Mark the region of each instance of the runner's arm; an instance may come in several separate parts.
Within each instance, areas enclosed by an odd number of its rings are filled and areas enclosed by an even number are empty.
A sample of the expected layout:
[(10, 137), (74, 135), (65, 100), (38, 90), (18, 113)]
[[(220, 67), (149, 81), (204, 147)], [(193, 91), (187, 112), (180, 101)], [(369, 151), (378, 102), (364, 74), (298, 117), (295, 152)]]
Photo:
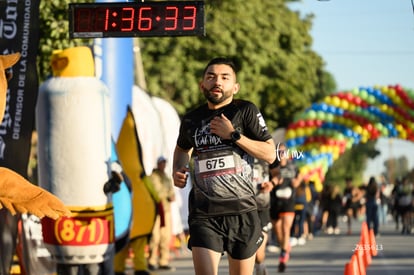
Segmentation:
[[(272, 138), (265, 141), (255, 140), (249, 138), (241, 133), (241, 138), (235, 142), (239, 147), (252, 156), (258, 159), (265, 161), (270, 164), (273, 163), (276, 158), (276, 150), (274, 142)], [(231, 135), (235, 130), (234, 126), (233, 126), (231, 121), (223, 114), (220, 116), (215, 117), (211, 120), (210, 125), (211, 133), (218, 135), (222, 138), (227, 140), (231, 139)]]
[(241, 137), (236, 143), (238, 146), (250, 155), (258, 159), (265, 160), (268, 164), (273, 163), (276, 158), (275, 144), (274, 143), (273, 139), (269, 139), (265, 141), (260, 141), (251, 139), (241, 134)]
[(186, 184), (187, 180), (187, 173), (189, 170), (188, 165), (191, 157), (192, 149), (186, 150), (183, 149), (178, 146), (177, 145), (174, 151), (173, 162), (173, 175), (172, 175), (175, 187), (184, 188)]

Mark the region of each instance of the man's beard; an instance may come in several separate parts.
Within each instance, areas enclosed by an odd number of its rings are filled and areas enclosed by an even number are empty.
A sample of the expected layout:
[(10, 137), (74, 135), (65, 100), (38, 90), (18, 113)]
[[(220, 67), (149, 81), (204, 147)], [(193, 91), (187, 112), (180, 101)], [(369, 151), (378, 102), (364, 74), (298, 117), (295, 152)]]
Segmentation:
[(203, 91), (203, 93), (206, 99), (211, 103), (215, 105), (217, 105), (225, 101), (232, 96), (231, 92), (228, 92), (221, 90), (221, 96), (217, 96), (219, 95), (216, 93), (210, 92), (213, 90), (218, 88), (214, 88), (210, 90), (208, 90), (204, 88)]

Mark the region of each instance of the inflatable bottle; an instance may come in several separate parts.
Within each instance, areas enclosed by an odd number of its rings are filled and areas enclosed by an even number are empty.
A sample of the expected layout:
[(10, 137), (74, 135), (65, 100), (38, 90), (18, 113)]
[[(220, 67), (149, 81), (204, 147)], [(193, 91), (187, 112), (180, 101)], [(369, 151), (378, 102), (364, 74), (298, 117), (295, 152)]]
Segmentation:
[(110, 257), (114, 247), (114, 219), (111, 195), (104, 192), (104, 186), (111, 174), (111, 135), (109, 93), (104, 83), (95, 77), (93, 56), (91, 50), (87, 47), (77, 47), (53, 52), (51, 59), (53, 76), (40, 86), (36, 111), (36, 124), (38, 132), (38, 149), (39, 185), (46, 189), (61, 199), (64, 203), (73, 213), (72, 217), (62, 218), (55, 221), (47, 218), (42, 220), (43, 234), (45, 245), (51, 253), (56, 263), (73, 264), (81, 264), (98, 263), (106, 260)]

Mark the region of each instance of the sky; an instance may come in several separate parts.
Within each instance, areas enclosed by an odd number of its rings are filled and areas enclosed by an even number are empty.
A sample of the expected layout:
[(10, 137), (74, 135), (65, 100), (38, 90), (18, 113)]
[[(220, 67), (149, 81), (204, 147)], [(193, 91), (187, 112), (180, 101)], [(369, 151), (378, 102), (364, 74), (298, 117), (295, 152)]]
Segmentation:
[[(414, 13), (411, 0), (303, 0), (289, 5), (292, 10), (298, 10), (303, 14), (311, 13), (315, 15), (311, 32), (313, 39), (313, 48), (324, 60), (326, 64), (326, 70), (330, 72), (336, 80), (338, 91), (346, 91), (363, 86), (368, 87), (376, 85), (394, 85), (399, 84), (414, 91), (414, 29)], [(380, 138), (376, 147), (382, 152), (380, 156), (368, 162), (364, 177), (375, 176), (384, 171), (384, 161), (390, 157), (407, 156), (410, 168), (414, 168), (414, 144), (410, 142)]]

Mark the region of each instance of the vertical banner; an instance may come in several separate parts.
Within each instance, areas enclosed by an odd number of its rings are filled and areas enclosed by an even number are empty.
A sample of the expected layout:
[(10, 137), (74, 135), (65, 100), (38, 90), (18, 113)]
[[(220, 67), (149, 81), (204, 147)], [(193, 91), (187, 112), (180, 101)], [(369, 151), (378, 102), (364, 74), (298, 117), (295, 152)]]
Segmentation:
[(34, 125), (34, 114), (38, 90), (38, 79), (36, 65), (36, 58), (39, 40), (39, 0), (2, 0), (0, 3), (0, 54), (7, 54), (17, 52), (21, 52), (21, 57), (17, 64), (12, 68), (13, 78), (8, 82), (8, 87), (6, 107), (4, 118), (0, 126), (0, 166), (7, 167), (26, 177), (31, 143), (32, 132)]
[[(6, 100), (6, 107), (3, 121), (0, 126), (0, 166), (7, 167), (26, 177), (31, 143), (31, 139), (34, 122), (34, 110), (36, 103), (38, 88), (38, 79), (36, 69), (36, 57), (39, 40), (38, 34), (39, 18), (39, 0), (0, 0), (0, 54), (8, 54), (16, 52), (21, 52), (21, 57), (18, 63), (14, 65), (12, 69), (13, 77), (9, 82)], [(0, 273), (7, 275), (10, 269), (12, 256), (15, 251), (18, 216), (12, 216), (4, 208), (0, 212)]]

